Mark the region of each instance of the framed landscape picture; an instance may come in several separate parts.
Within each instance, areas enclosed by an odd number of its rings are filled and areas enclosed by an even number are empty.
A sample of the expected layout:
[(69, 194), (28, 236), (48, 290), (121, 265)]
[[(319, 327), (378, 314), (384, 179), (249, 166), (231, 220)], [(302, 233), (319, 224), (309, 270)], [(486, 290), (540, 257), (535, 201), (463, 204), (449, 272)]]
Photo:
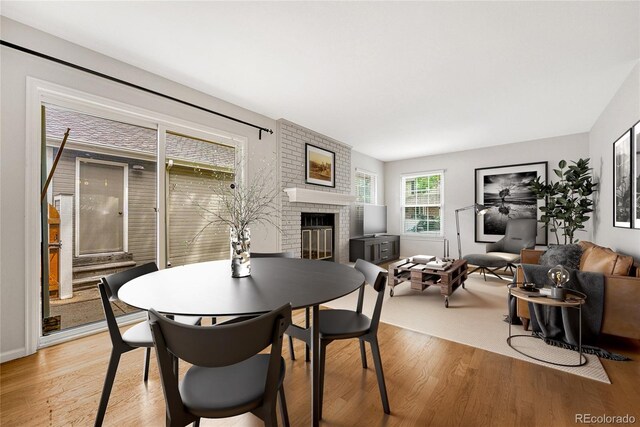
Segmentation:
[(632, 151), (633, 181), (632, 199), (633, 227), (636, 229), (640, 229), (640, 121), (634, 125), (632, 133), (633, 147)]
[(305, 181), (306, 183), (330, 187), (335, 187), (335, 153), (310, 144), (306, 144), (306, 152)]
[[(475, 242), (496, 242), (504, 236), (508, 219), (523, 218), (533, 218), (540, 219), (541, 212), (538, 208), (544, 205), (544, 200), (538, 200), (535, 195), (528, 187), (529, 183), (539, 177), (545, 183), (547, 179), (547, 162), (533, 163), (475, 169), (475, 194), (476, 202), (490, 208), (485, 214), (476, 216), (475, 231)], [(539, 223), (536, 240), (537, 245), (547, 245), (547, 230), (543, 223)]]
[(614, 187), (614, 210), (613, 214), (614, 218), (614, 227), (631, 228), (632, 213), (631, 209), (632, 191), (631, 158), (631, 129), (614, 142), (614, 163), (613, 161), (614, 177), (613, 181)]

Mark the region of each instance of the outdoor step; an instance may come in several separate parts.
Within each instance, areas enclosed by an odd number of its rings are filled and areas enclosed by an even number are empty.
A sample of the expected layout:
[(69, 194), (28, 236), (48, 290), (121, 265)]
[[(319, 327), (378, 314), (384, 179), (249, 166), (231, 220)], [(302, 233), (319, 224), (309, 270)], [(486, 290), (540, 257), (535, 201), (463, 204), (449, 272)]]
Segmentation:
[(95, 271), (100, 270), (116, 269), (120, 268), (131, 267), (136, 265), (136, 261), (122, 261), (120, 262), (116, 262), (96, 264), (89, 265), (78, 267), (73, 267), (73, 272), (74, 274), (78, 273), (82, 273)]
[(88, 277), (77, 279), (72, 279), (72, 284), (74, 292), (79, 290), (88, 289), (94, 287), (100, 280), (102, 276), (91, 276), (93, 277)]

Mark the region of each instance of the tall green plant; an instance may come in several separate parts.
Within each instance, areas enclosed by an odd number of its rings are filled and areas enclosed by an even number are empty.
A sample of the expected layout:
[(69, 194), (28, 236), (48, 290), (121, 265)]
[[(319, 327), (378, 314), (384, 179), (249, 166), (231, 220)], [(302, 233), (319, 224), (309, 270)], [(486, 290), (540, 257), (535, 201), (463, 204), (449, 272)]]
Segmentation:
[(586, 159), (580, 159), (567, 167), (567, 163), (564, 159), (559, 162), (558, 169), (554, 169), (554, 173), (561, 180), (551, 183), (542, 183), (539, 176), (529, 184), (529, 188), (533, 191), (537, 198), (546, 200), (546, 205), (539, 208), (542, 213), (540, 221), (549, 227), (551, 231), (555, 233), (557, 244), (561, 243), (557, 231), (561, 230), (564, 237), (564, 244), (578, 242), (574, 235), (576, 231), (584, 229), (584, 224), (591, 217), (587, 214), (592, 212), (593, 201), (590, 197), (598, 184), (593, 183), (591, 169), (589, 165), (589, 158)]

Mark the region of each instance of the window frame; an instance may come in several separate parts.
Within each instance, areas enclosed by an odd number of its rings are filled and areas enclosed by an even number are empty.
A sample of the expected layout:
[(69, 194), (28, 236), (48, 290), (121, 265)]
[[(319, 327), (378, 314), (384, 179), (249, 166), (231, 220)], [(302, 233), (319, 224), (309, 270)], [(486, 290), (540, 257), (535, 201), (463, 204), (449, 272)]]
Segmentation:
[[(217, 143), (235, 147), (237, 165), (248, 151), (249, 138), (245, 135), (233, 133), (208, 125), (159, 112), (147, 106), (138, 107), (134, 102), (123, 102), (114, 97), (107, 97), (28, 76), (26, 80), (26, 139), (25, 198), (25, 243), (26, 265), (31, 266), (25, 270), (25, 345), (19, 356), (31, 355), (41, 348), (78, 338), (106, 329), (106, 322), (96, 322), (76, 327), (49, 335), (42, 335), (41, 300), (41, 204), (40, 199), (42, 154), (42, 105), (50, 104), (107, 119), (157, 129), (158, 139), (156, 163), (160, 165), (166, 164), (165, 149), (165, 131), (171, 131), (207, 139), (214, 138)], [(159, 219), (156, 232), (158, 237), (156, 260), (162, 270), (166, 262), (166, 229)], [(157, 172), (156, 215), (165, 215), (165, 174)], [(123, 325), (139, 321), (146, 316), (143, 312), (118, 316), (118, 324)], [(242, 164), (237, 172), (239, 180), (243, 180), (250, 170), (249, 164)], [(109, 147), (101, 147), (105, 154), (111, 154)]]
[[(362, 205), (366, 204), (377, 205), (378, 201), (378, 174), (364, 169), (356, 168), (355, 171), (354, 181), (355, 188), (356, 204)], [(365, 202), (358, 199), (358, 174), (367, 175), (372, 178), (372, 187), (370, 196), (371, 202)]]
[[(410, 173), (401, 175), (400, 186), (400, 205), (401, 211), (400, 220), (401, 234), (404, 236), (434, 238), (440, 238), (444, 237), (444, 231), (445, 225), (444, 216), (445, 202), (444, 198), (445, 178), (445, 170), (434, 170), (429, 171)], [(438, 205), (432, 204), (406, 204), (405, 189), (407, 180), (423, 177), (435, 176), (436, 175), (440, 175), (440, 181), (439, 190), (440, 202)], [(419, 231), (411, 232), (406, 231), (405, 224), (406, 219), (405, 216), (407, 207), (438, 207), (440, 210), (440, 230), (437, 232), (427, 231), (417, 232)]]

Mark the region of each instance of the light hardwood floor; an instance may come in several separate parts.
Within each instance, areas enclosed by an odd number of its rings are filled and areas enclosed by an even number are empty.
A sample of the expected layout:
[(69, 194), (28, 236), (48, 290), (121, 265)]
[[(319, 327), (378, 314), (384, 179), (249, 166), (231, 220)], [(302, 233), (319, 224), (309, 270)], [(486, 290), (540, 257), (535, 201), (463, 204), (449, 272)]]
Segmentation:
[[(606, 346), (634, 358), (632, 362), (602, 361), (612, 381), (609, 385), (489, 352), (381, 323), (379, 337), (392, 414), (383, 414), (369, 349), (369, 369), (362, 370), (357, 341), (335, 342), (329, 346), (326, 365), (325, 400), (323, 425), (330, 426), (575, 426), (575, 414), (610, 415), (633, 415), (640, 424), (640, 342), (615, 340)], [(108, 334), (103, 333), (41, 350), (35, 355), (2, 364), (0, 368), (0, 426), (87, 426), (93, 424), (111, 346)], [(124, 426), (159, 426), (164, 424), (164, 401), (153, 355), (148, 385), (142, 383), (143, 349), (125, 354), (122, 358), (105, 418), (105, 425)], [(302, 343), (296, 342), (297, 360), (291, 362), (285, 345), (284, 352), (287, 368), (285, 385), (292, 426), (308, 426), (310, 422), (309, 383), (310, 365), (304, 362)], [(201, 425), (260, 426), (261, 422), (250, 414), (225, 420), (203, 420)], [(187, 365), (181, 364), (181, 373), (185, 372)]]

